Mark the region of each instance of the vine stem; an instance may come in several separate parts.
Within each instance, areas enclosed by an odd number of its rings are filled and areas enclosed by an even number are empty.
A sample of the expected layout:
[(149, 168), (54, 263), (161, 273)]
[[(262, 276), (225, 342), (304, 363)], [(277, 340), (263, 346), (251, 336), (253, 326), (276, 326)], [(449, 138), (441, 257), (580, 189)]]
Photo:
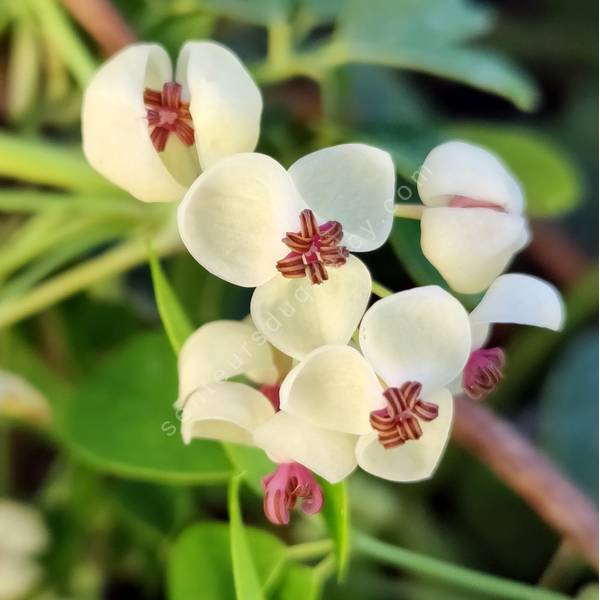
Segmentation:
[(362, 533), (354, 532), (354, 547), (365, 555), (375, 559), (442, 582), (452, 584), (458, 587), (471, 590), (475, 589), (479, 594), (487, 594), (494, 599), (527, 600), (564, 600), (567, 596), (541, 588), (534, 587), (451, 564), (382, 542)]
[(380, 298), (384, 298), (393, 294), (393, 292), (389, 289), (376, 281), (372, 280), (372, 293)]
[(422, 217), (423, 211), (425, 207), (419, 204), (394, 204), (394, 216), (398, 218), (420, 219)]
[(326, 539), (317, 541), (298, 544), (287, 547), (286, 554), (287, 558), (293, 560), (311, 560), (322, 556), (330, 552), (333, 548), (333, 543), (331, 539)]

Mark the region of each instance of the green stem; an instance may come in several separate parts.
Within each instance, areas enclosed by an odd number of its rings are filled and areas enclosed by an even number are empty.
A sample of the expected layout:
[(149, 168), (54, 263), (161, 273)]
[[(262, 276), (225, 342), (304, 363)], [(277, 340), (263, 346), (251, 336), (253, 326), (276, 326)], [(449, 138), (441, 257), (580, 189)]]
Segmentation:
[[(98, 281), (117, 275), (147, 260), (147, 245), (143, 239), (135, 239), (124, 243), (110, 250), (99, 256), (58, 275), (35, 288), (22, 297), (8, 300), (0, 304), (0, 328), (11, 325), (44, 309), (90, 286)], [(158, 255), (165, 255), (175, 252), (181, 247), (178, 240), (169, 238), (156, 242), (155, 249)]]
[(52, 42), (56, 47), (62, 58), (81, 87), (85, 87), (97, 67), (96, 61), (83, 43), (79, 35), (77, 35), (72, 25), (57, 0), (28, 0), (31, 6), (39, 20), (40, 24), (47, 32)]
[(305, 560), (311, 560), (322, 556), (330, 552), (333, 548), (333, 543), (331, 539), (326, 539), (313, 542), (310, 542), (293, 545), (288, 547), (286, 553), (287, 559), (300, 561)]
[(51, 143), (35, 138), (26, 138), (5, 133), (0, 133), (0, 176), (45, 185), (65, 188), (85, 192), (96, 192), (110, 190), (114, 192), (115, 188), (88, 165), (80, 151), (73, 147), (62, 147), (55, 143)]
[(372, 293), (380, 298), (384, 298), (393, 294), (394, 292), (387, 288), (381, 284), (374, 280), (372, 282)]
[(356, 531), (353, 539), (357, 550), (365, 555), (377, 560), (438, 581), (456, 586), (464, 589), (475, 590), (478, 594), (487, 595), (495, 599), (526, 600), (565, 600), (567, 596), (547, 590), (530, 586), (498, 577), (482, 573), (463, 567), (457, 566), (401, 548), (393, 546)]
[(395, 204), (394, 209), (394, 217), (400, 218), (421, 219), (423, 211), (425, 207), (419, 204)]

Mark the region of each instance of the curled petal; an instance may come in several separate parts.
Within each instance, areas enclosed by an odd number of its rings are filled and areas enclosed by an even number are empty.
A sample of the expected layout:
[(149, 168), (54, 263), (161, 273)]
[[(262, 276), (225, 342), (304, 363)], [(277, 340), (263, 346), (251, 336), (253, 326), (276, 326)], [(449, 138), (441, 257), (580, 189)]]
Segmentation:
[(281, 410), (272, 418), (263, 423), (254, 433), (254, 443), (265, 451), (274, 462), (281, 463), (298, 462), (327, 480), (331, 483), (336, 483), (342, 480), (352, 472), (356, 466), (354, 451), (356, 436), (344, 433), (329, 431), (316, 427)]
[(349, 341), (367, 306), (371, 291), (371, 279), (369, 271), (357, 257), (349, 256), (345, 265), (338, 268), (328, 268), (329, 279), (321, 285), (312, 285), (308, 279), (288, 279), (278, 275), (256, 289), (252, 297), (251, 306), (252, 318), (258, 330), (280, 351), (297, 359), (301, 359), (308, 353), (322, 345), (333, 344), (345, 344)]
[(409, 440), (402, 444), (393, 448), (387, 449), (380, 443), (376, 432), (360, 437), (356, 447), (356, 453), (359, 466), (366, 471), (374, 475), (388, 480), (400, 482), (408, 482), (417, 481), (429, 478), (436, 469), (442, 456), (448, 440), (451, 428), (453, 413), (453, 401), (450, 392), (442, 388), (424, 399), (428, 402), (438, 406), (438, 414), (436, 418), (430, 421), (421, 421), (422, 436), (416, 440)]
[(434, 148), (427, 157), (419, 172), (418, 183), (419, 194), (424, 204), (431, 207), (447, 206), (453, 198), (457, 197), (471, 201), (486, 203), (502, 207), (507, 213), (522, 214), (524, 202), (521, 187), (502, 161), (494, 154), (479, 146), (460, 141), (449, 141)]
[(339, 221), (343, 227), (344, 234), (343, 243), (351, 251), (359, 252), (373, 250), (381, 246), (389, 236), (393, 221), (393, 206), (395, 191), (395, 170), (390, 154), (377, 148), (363, 144), (343, 144), (314, 152), (298, 160), (290, 167), (289, 172), (308, 206), (323, 220)]
[(146, 87), (160, 90), (165, 82), (171, 79), (171, 65), (169, 57), (163, 48), (154, 44), (135, 44), (124, 49), (102, 65), (92, 79), (84, 94), (82, 109), (82, 125), (83, 149), (89, 163), (105, 177), (137, 198), (146, 202), (172, 200), (179, 200), (185, 192), (184, 186), (171, 174), (154, 147), (151, 140), (144, 101), (144, 91)]
[(468, 358), (471, 344), (469, 319), (465, 310), (458, 300), (438, 286), (426, 286), (397, 293), (378, 301), (366, 312), (360, 327), (359, 338), (362, 351), (380, 377), (391, 387), (397, 387), (408, 381), (422, 383), (424, 395), (446, 385), (460, 373)]
[(237, 153), (253, 151), (258, 140), (262, 107), (262, 98), (259, 90), (246, 69), (234, 53), (219, 44), (209, 41), (194, 41), (185, 43), (180, 53), (177, 64), (177, 80), (187, 88), (190, 99), (190, 110), (196, 134), (196, 148), (202, 169), (205, 170), (223, 158)]
[(197, 330), (186, 340), (179, 354), (178, 364), (179, 370), (179, 407), (183, 406), (187, 397), (196, 389), (205, 385), (216, 383), (243, 373), (259, 384), (274, 384), (278, 378), (278, 372), (273, 360), (272, 348), (265, 339), (250, 323), (226, 320), (221, 320), (208, 323)]
[(491, 323), (515, 323), (546, 328), (557, 331), (562, 328), (564, 321), (564, 307), (560, 294), (556, 288), (544, 280), (529, 275), (510, 273), (498, 277), (492, 284), (477, 307), (472, 312), (470, 317), (472, 325), (483, 325)]
[(257, 427), (272, 418), (275, 413), (268, 399), (258, 391), (244, 384), (229, 382), (223, 382), (210, 385), (199, 388), (190, 396), (183, 409), (182, 418), (182, 436), (185, 443), (190, 443), (193, 438), (203, 438), (249, 445), (253, 445), (253, 434)]
[(348, 346), (324, 346), (312, 352), (290, 372), (281, 385), (281, 409), (320, 428), (356, 434), (364, 434), (370, 432), (369, 417), (370, 412), (382, 404), (382, 389), (371, 367), (358, 351)]
[(425, 208), (421, 221), (421, 244), (424, 254), (454, 290), (463, 293), (477, 293), (488, 287), (495, 278), (507, 267), (514, 255), (529, 242), (529, 233), (526, 220), (522, 217), (483, 208), (441, 208)]
[(269, 156), (255, 153), (244, 153), (225, 158), (200, 176), (189, 189), (178, 209), (178, 225), (182, 241), (195, 259), (210, 272), (225, 280), (240, 286), (253, 287), (264, 283), (277, 274), (275, 263), (288, 252), (282, 241), (286, 231), (293, 230), (296, 226), (300, 212), (305, 208), (291, 179), (283, 167)]

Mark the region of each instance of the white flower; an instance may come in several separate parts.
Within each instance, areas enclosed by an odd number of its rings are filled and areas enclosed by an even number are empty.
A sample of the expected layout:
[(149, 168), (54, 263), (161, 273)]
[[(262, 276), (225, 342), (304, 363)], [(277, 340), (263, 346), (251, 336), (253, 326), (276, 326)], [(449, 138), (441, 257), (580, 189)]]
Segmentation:
[(32, 589), (41, 577), (41, 569), (34, 558), (44, 550), (48, 542), (48, 532), (39, 515), (33, 508), (9, 499), (0, 499), (0, 600), (15, 600), (24, 596)]
[(262, 102), (259, 90), (238, 58), (228, 49), (216, 43), (207, 41), (192, 41), (185, 44), (180, 52), (174, 75), (170, 59), (162, 47), (155, 44), (134, 44), (117, 53), (98, 70), (85, 92), (82, 111), (83, 151), (92, 166), (113, 183), (123, 188), (137, 198), (146, 202), (180, 200), (197, 175), (225, 156), (254, 149), (258, 140)]
[(520, 186), (498, 157), (480, 147), (458, 141), (450, 141), (436, 147), (430, 152), (420, 170), (418, 180), (418, 192), (425, 206), (421, 219), (421, 243), (424, 255), (439, 271), (453, 289), (462, 293), (476, 293), (486, 289), (497, 276), (505, 269), (512, 259), (529, 241), (529, 233), (526, 219), (523, 215), (524, 199)]
[[(448, 293), (435, 285), (397, 293), (377, 302), (367, 311), (360, 327), (360, 346), (364, 356), (349, 346), (328, 346), (314, 350), (293, 369), (282, 383), (280, 394), (281, 411), (276, 418), (290, 421), (277, 438), (269, 428), (271, 421), (260, 427), (255, 436), (260, 435), (262, 444), (271, 443), (270, 452), (276, 454), (278, 444), (283, 450), (300, 422), (308, 423), (319, 430), (331, 430), (343, 434), (360, 435), (356, 447), (357, 464), (372, 474), (395, 481), (413, 481), (429, 477), (435, 469), (446, 444), (452, 420), (452, 395), (445, 388), (461, 371), (468, 357), (471, 343), (468, 315), (460, 303)], [(302, 431), (302, 443), (318, 450), (319, 440)], [(328, 454), (325, 460), (335, 462), (336, 456)], [(317, 471), (318, 463), (310, 467)], [(378, 377), (384, 382), (383, 389)]]
[(457, 392), (462, 388), (472, 399), (480, 399), (487, 394), (492, 392), (503, 376), (504, 354), (501, 348), (485, 348), (493, 323), (511, 323), (535, 326), (557, 331), (562, 328), (564, 321), (564, 306), (559, 292), (554, 286), (536, 277), (522, 274), (510, 273), (498, 277), (492, 284), (478, 305), (470, 315), (472, 339), (471, 354), (462, 374), (452, 386), (453, 391)]
[[(182, 410), (182, 437), (187, 444), (194, 438), (204, 438), (262, 447), (273, 461), (281, 464), (298, 463), (333, 482), (343, 479), (356, 467), (356, 460), (354, 454), (355, 436), (322, 429), (279, 412), (279, 384), (291, 366), (291, 359), (282, 355), (248, 322), (218, 321), (200, 327), (184, 345), (179, 356), (179, 377), (180, 385), (178, 405)], [(249, 384), (225, 380), (243, 374)]]

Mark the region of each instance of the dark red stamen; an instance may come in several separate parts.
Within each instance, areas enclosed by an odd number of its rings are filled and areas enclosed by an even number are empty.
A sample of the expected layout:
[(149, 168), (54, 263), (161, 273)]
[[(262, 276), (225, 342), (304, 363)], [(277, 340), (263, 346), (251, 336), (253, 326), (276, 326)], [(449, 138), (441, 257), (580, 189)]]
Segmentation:
[(423, 386), (417, 382), (406, 382), (400, 388), (392, 387), (385, 390), (383, 394), (388, 403), (387, 407), (371, 412), (370, 417), (371, 426), (377, 431), (379, 441), (386, 450), (402, 445), (409, 440), (417, 440), (423, 435), (419, 420), (427, 422), (435, 419), (438, 415), (438, 406), (432, 403), (426, 402), (419, 398)]
[(189, 146), (194, 145), (194, 131), (188, 103), (181, 101), (181, 85), (175, 82), (169, 82), (164, 84), (162, 92), (146, 88), (144, 92), (144, 101), (147, 111), (148, 126), (153, 127), (151, 134), (152, 143), (159, 153), (164, 150), (170, 134), (174, 133), (184, 145)]
[(260, 388), (260, 392), (269, 400), (273, 407), (276, 413), (280, 410), (280, 385), (274, 384), (276, 385), (262, 385)]
[(497, 347), (488, 349), (479, 349), (472, 352), (463, 371), (462, 385), (465, 392), (472, 399), (479, 400), (493, 391), (496, 387), (503, 377), (503, 370), (505, 363), (505, 355), (501, 348)]
[(339, 245), (343, 237), (342, 225), (336, 221), (329, 221), (319, 226), (313, 212), (307, 208), (300, 213), (300, 232), (287, 232), (286, 237), (282, 240), (291, 251), (287, 256), (276, 263), (276, 267), (283, 276), (289, 278), (298, 278), (309, 277), (313, 284), (319, 284), (328, 279), (327, 267), (338, 267), (344, 265), (349, 254), (347, 248)]

